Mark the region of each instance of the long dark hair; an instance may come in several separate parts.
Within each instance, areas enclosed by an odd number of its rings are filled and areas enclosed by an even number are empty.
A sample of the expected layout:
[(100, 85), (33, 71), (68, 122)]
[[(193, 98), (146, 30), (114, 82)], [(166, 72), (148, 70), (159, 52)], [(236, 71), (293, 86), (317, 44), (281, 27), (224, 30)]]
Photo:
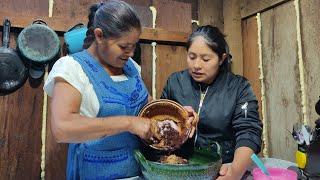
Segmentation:
[(92, 43), (95, 39), (94, 34), (94, 29), (97, 28), (103, 29), (102, 30), (105, 38), (119, 38), (124, 34), (130, 31), (134, 28), (140, 30), (141, 30), (141, 23), (139, 18), (137, 14), (133, 8), (128, 4), (122, 1), (111, 0), (103, 3), (94, 4), (90, 7), (89, 12), (88, 18), (89, 20), (87, 25), (88, 29), (84, 43), (83, 48), (87, 49)]
[(205, 39), (206, 43), (218, 56), (220, 60), (221, 60), (224, 53), (228, 55), (227, 59), (225, 59), (221, 66), (220, 66), (222, 70), (230, 71), (231, 69), (231, 60), (232, 56), (229, 52), (229, 47), (225, 39), (225, 35), (216, 27), (214, 27), (210, 25), (205, 25), (207, 26), (201, 26), (199, 27), (189, 36), (187, 44), (187, 49), (188, 51), (195, 38), (196, 37), (201, 36)]

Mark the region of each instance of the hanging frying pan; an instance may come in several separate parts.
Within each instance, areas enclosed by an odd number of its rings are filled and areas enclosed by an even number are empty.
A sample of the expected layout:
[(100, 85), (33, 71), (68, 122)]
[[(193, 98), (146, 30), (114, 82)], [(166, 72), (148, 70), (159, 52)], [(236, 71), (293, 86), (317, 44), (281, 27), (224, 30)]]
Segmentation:
[(32, 78), (37, 79), (41, 77), (44, 73), (45, 66), (49, 63), (59, 58), (60, 46), (60, 41), (58, 35), (49, 27), (47, 25), (44, 21), (40, 20), (33, 21), (33, 23), (22, 30), (18, 37), (17, 43), (17, 47), (22, 56), (25, 58), (29, 65), (29, 73)]
[(0, 95), (6, 95), (13, 92), (18, 89), (23, 85), (27, 78), (27, 70), (24, 65), (17, 53), (12, 49), (9, 46), (10, 41), (9, 37), (11, 24), (9, 20), (5, 19), (3, 23), (2, 45), (3, 45), (0, 49)]

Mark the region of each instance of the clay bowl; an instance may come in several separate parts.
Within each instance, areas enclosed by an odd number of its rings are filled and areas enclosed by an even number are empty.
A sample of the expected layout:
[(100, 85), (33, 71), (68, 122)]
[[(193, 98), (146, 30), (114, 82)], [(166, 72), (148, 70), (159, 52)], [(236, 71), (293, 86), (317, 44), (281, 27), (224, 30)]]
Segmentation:
[[(160, 150), (174, 150), (178, 148), (187, 140), (189, 135), (191, 131), (191, 127), (187, 127), (186, 123), (188, 118), (188, 112), (179, 104), (171, 100), (163, 99), (159, 99), (161, 100), (156, 100), (149, 103), (144, 106), (139, 113), (139, 116), (143, 117), (150, 118), (152, 122), (151, 128), (151, 132), (154, 138), (145, 141), (148, 145), (155, 149)], [(169, 132), (168, 129), (164, 130), (166, 125), (167, 128), (168, 126), (173, 127), (173, 131)], [(168, 121), (172, 121), (169, 124)]]

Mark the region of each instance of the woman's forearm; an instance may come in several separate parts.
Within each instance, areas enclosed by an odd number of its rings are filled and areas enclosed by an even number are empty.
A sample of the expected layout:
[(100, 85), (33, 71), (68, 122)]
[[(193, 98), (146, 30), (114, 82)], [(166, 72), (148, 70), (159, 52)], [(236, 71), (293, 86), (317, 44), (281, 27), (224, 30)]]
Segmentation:
[(128, 131), (139, 136), (140, 137), (146, 139), (150, 138), (150, 120), (146, 118), (139, 117), (133, 116), (112, 116), (101, 118), (97, 118), (87, 117), (80, 115), (80, 108), (82, 97), (79, 91), (64, 80), (60, 78), (56, 78), (55, 83), (52, 100), (51, 101), (51, 126), (52, 132), (54, 136), (58, 142), (69, 143), (77, 143), (95, 139), (108, 135), (113, 135), (121, 132)]
[(251, 164), (251, 158), (250, 158), (253, 153), (254, 153), (253, 150), (247, 147), (240, 147), (238, 148), (237, 148), (234, 155), (234, 159), (231, 166), (233, 174), (234, 173), (235, 173), (240, 176), (241, 178), (247, 169)]
[[(54, 136), (58, 142), (67, 143), (77, 143), (99, 138), (107, 135), (111, 135), (122, 132), (126, 131), (130, 131), (130, 120), (136, 117), (122, 116), (117, 116), (102, 118), (90, 118), (82, 116), (78, 114), (71, 114), (65, 117), (57, 117), (54, 115), (52, 115), (51, 128)], [(64, 118), (66, 119), (60, 119)]]
[(65, 79), (57, 78), (56, 77), (52, 100), (51, 101), (51, 128), (54, 136), (58, 142), (71, 143), (76, 143), (99, 138), (107, 135), (111, 135), (119, 133), (119, 132), (128, 131), (138, 135), (143, 138), (147, 138), (150, 124), (148, 120), (141, 118), (133, 116), (113, 116), (102, 118), (95, 118), (87, 117), (80, 115), (80, 108), (82, 97), (79, 91), (64, 80)]

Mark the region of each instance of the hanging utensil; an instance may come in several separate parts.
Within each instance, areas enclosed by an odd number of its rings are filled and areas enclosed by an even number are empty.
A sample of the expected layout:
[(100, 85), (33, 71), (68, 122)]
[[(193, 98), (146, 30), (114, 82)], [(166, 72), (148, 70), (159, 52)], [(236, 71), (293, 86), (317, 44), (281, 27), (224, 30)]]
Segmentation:
[(33, 21), (33, 23), (22, 30), (18, 37), (17, 46), (21, 54), (26, 60), (29, 64), (29, 74), (32, 78), (37, 79), (43, 76), (45, 67), (47, 64), (59, 58), (60, 46), (60, 41), (58, 35), (49, 27), (47, 25), (44, 21), (40, 20)]
[(87, 28), (83, 23), (78, 23), (80, 24), (77, 24), (71, 28), (65, 33), (64, 34), (64, 40), (67, 47), (67, 52), (68, 54), (72, 54), (80, 51), (83, 50), (83, 45), (86, 34), (88, 29)]
[(9, 47), (10, 41), (10, 37), (9, 39), (11, 23), (8, 19), (5, 19), (3, 23), (3, 27), (2, 42), (3, 46), (0, 49), (0, 95), (6, 95), (13, 92), (21, 87), (25, 82), (27, 78), (27, 69), (18, 55), (14, 50)]

